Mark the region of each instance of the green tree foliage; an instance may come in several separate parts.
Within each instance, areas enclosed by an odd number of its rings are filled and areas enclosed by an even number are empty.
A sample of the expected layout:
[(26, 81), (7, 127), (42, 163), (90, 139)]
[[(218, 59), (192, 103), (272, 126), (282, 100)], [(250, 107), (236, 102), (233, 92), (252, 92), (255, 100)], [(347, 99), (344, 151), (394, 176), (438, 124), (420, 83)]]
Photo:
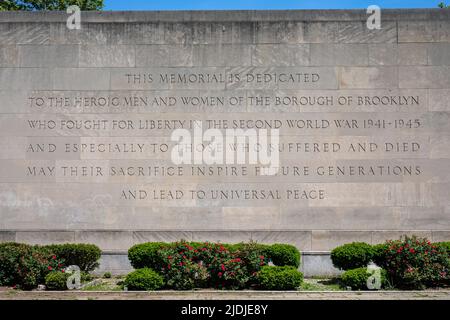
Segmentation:
[(66, 10), (68, 6), (75, 5), (79, 6), (81, 10), (85, 11), (94, 10), (101, 10), (104, 5), (103, 0), (0, 0), (0, 11), (15, 11), (19, 10), (32, 11), (38, 11), (42, 10), (53, 11), (62, 11)]
[(444, 2), (440, 2), (438, 5), (438, 7), (443, 8), (450, 8), (450, 5), (446, 5)]

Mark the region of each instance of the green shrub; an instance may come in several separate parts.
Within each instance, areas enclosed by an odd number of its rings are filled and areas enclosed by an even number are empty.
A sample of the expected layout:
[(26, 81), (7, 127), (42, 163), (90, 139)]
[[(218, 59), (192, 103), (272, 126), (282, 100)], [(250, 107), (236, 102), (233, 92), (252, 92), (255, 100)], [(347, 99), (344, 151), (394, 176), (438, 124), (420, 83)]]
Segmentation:
[[(368, 270), (366, 266), (359, 268), (348, 270), (341, 275), (341, 279), (342, 285), (350, 287), (354, 290), (368, 290), (367, 281), (372, 274)], [(387, 282), (386, 271), (382, 269), (380, 271), (381, 280), (380, 278), (381, 283), (381, 287), (385, 287)]]
[(95, 245), (91, 244), (59, 244), (46, 246), (44, 248), (50, 251), (55, 255), (60, 258), (64, 260), (65, 266), (75, 265), (79, 267), (82, 271), (89, 272), (93, 270), (99, 266), (98, 262), (101, 256), (101, 252), (100, 248)]
[(268, 249), (268, 256), (276, 266), (292, 266), (296, 268), (300, 267), (300, 252), (295, 246), (287, 244), (272, 244)]
[(82, 278), (80, 279), (82, 283), (84, 283), (89, 282), (94, 280), (94, 276), (88, 272), (82, 271), (81, 272), (80, 277)]
[(143, 269), (138, 269), (132, 272), (127, 275), (124, 281), (124, 285), (130, 290), (147, 291), (152, 291), (160, 289), (164, 286), (164, 279), (160, 274), (149, 268), (141, 268)]
[(257, 274), (257, 279), (260, 289), (271, 290), (296, 290), (301, 284), (303, 280), (303, 274), (294, 267), (290, 266), (264, 266)]
[(373, 251), (373, 255), (372, 260), (375, 264), (381, 267), (385, 265), (386, 257), (386, 251), (388, 247), (389, 246), (385, 243), (381, 243), (383, 244), (377, 244), (372, 246)]
[(106, 272), (103, 274), (103, 278), (108, 279), (112, 278), (112, 276), (111, 272)]
[(357, 268), (366, 267), (372, 259), (374, 254), (374, 250), (372, 246), (366, 243), (360, 242), (352, 242), (354, 243), (347, 244), (337, 247), (331, 251), (331, 257), (334, 267), (344, 270), (348, 270)]
[(448, 252), (444, 246), (436, 245), (424, 238), (410, 237), (406, 236), (399, 240), (387, 242), (383, 267), (396, 287), (408, 289), (421, 289), (425, 287), (437, 286), (446, 283), (450, 280), (450, 261)]
[(441, 247), (445, 249), (450, 256), (450, 242), (437, 242), (439, 243), (434, 243), (434, 245)]
[(43, 284), (45, 280), (45, 276), (52, 271), (57, 271), (63, 269), (63, 260), (60, 260), (56, 255), (50, 254), (47, 250), (42, 247), (16, 243), (4, 243), (0, 245), (0, 284), (6, 286), (16, 286), (22, 289), (28, 290), (37, 287), (38, 284)]
[(161, 256), (158, 252), (161, 249), (170, 246), (170, 244), (162, 242), (149, 242), (135, 245), (131, 247), (128, 251), (128, 258), (131, 264), (135, 269), (146, 268), (151, 268), (155, 270), (160, 270), (163, 266), (164, 262)]
[(226, 243), (222, 244), (227, 250), (231, 252), (235, 252), (241, 249), (244, 245), (244, 244), (242, 241), (241, 243), (237, 243), (231, 244)]
[(67, 280), (69, 276), (69, 275), (60, 271), (55, 271), (57, 272), (50, 272), (45, 278), (45, 282), (46, 288), (47, 290), (56, 291), (60, 291), (67, 290)]

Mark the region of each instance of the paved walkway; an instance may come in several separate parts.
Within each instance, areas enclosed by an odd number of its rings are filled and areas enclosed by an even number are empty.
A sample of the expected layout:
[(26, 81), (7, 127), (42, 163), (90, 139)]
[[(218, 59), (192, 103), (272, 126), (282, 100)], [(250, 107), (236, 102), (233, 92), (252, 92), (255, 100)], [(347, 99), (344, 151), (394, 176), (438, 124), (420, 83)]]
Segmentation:
[(44, 292), (34, 291), (30, 292), (10, 290), (0, 291), (0, 300), (109, 300), (197, 300), (300, 300), (433, 300), (437, 299), (442, 300), (450, 300), (450, 290), (424, 291), (381, 291), (377, 292), (369, 291), (307, 291), (291, 292), (285, 291), (281, 292), (267, 291), (208, 291), (204, 290), (198, 291), (183, 291), (131, 292), (72, 292), (68, 291), (60, 292)]

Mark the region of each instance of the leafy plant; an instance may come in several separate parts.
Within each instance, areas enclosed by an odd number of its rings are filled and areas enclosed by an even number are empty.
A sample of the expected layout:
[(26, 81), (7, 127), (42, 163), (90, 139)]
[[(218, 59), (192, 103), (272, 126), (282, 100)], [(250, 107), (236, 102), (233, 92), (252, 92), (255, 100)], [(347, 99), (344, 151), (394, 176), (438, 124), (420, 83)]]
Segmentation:
[(272, 244), (268, 249), (268, 255), (273, 263), (278, 266), (292, 266), (296, 268), (300, 267), (300, 252), (295, 246), (287, 244)]
[(63, 259), (66, 266), (75, 265), (79, 267), (83, 271), (88, 272), (92, 271), (99, 266), (98, 262), (101, 256), (101, 251), (99, 247), (95, 245), (91, 244), (58, 244), (56, 245), (50, 245), (43, 247), (51, 253)]
[(33, 11), (44, 10), (48, 11), (53, 10), (57, 10), (61, 11), (66, 10), (69, 6), (73, 5), (77, 5), (80, 9), (85, 11), (90, 10), (101, 10), (104, 5), (104, 0), (2, 0), (0, 3), (0, 11), (24, 10), (29, 11)]
[(260, 289), (271, 290), (296, 290), (301, 284), (303, 280), (303, 274), (294, 267), (290, 266), (264, 266), (257, 274), (257, 278)]
[(367, 266), (374, 256), (374, 250), (372, 246), (366, 243), (360, 242), (352, 242), (354, 243), (345, 244), (341, 246), (337, 247), (331, 251), (331, 258), (333, 265), (337, 268), (344, 270), (348, 270)]
[(0, 285), (14, 286), (26, 290), (35, 288), (39, 284), (43, 284), (46, 276), (49, 272), (62, 270), (64, 266), (64, 261), (60, 259), (55, 255), (50, 253), (44, 247), (15, 243), (5, 243), (0, 245)]
[(171, 246), (167, 243), (161, 242), (150, 242), (133, 245), (128, 251), (128, 258), (132, 266), (136, 269), (144, 268), (146, 267), (151, 268), (155, 270), (159, 270), (163, 267), (164, 263), (163, 259), (159, 253), (159, 250)]
[(55, 271), (47, 274), (46, 278), (45, 276), (45, 281), (46, 289), (52, 291), (60, 291), (67, 290), (67, 280), (69, 276), (69, 275), (61, 271)]
[[(350, 287), (354, 290), (368, 290), (367, 281), (371, 275), (366, 266), (361, 268), (359, 268), (348, 270), (341, 275), (341, 279), (342, 285)], [(386, 271), (382, 269), (380, 271), (380, 281), (381, 287), (385, 287), (387, 283)]]
[(376, 265), (380, 266), (384, 265), (384, 261), (386, 260), (386, 252), (388, 247), (389, 247), (387, 243), (380, 243), (382, 244), (378, 244), (372, 245), (373, 253), (372, 260)]
[(153, 270), (148, 268), (144, 268), (142, 269), (138, 269), (128, 274), (123, 283), (129, 290), (148, 291), (152, 291), (160, 289), (164, 286), (164, 278), (160, 274)]
[(421, 238), (404, 236), (401, 240), (388, 241), (384, 254), (386, 259), (381, 263), (396, 287), (418, 289), (426, 287), (439, 285), (441, 283), (449, 281), (450, 262), (449, 255), (445, 247), (433, 244), (425, 238)]
[(450, 256), (450, 242), (437, 242), (439, 243), (434, 243), (434, 245), (438, 246), (445, 249)]
[(222, 266), (226, 260), (231, 259), (231, 254), (225, 247), (219, 244), (204, 243), (203, 246), (195, 248), (189, 243), (184, 241), (180, 241), (168, 247), (161, 249), (159, 252), (164, 262), (164, 266), (162, 268), (162, 272), (165, 276), (168, 286), (176, 289), (187, 290), (196, 287), (204, 287), (209, 284), (213, 283), (217, 283), (217, 279), (221, 278)]
[(268, 253), (269, 251), (269, 246), (251, 241), (252, 242), (246, 243), (242, 243), (237, 249), (234, 253), (234, 257), (240, 258), (246, 269), (249, 274), (249, 284), (254, 283), (256, 279), (256, 273), (264, 266), (268, 265), (269, 259)]

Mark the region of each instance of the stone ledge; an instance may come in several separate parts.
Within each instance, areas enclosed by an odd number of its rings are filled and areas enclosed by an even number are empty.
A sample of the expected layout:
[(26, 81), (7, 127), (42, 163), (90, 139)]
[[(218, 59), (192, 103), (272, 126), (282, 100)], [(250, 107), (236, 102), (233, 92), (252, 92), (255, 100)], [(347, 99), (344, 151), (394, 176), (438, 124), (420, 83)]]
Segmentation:
[(80, 300), (159, 300), (245, 300), (253, 299), (260, 300), (372, 300), (450, 300), (450, 290), (445, 290), (403, 291), (252, 291), (248, 290), (242, 291), (205, 290), (185, 291), (165, 291), (143, 292), (130, 291), (126, 292), (97, 292), (69, 291), (55, 292), (19, 291), (8, 290), (4, 291), (0, 291), (0, 300), (71, 300), (75, 299)]
[[(208, 11), (107, 11), (83, 12), (82, 17), (83, 21), (89, 23), (126, 23), (149, 22), (264, 22), (293, 21), (366, 21), (367, 17), (366, 10), (361, 9), (359, 10), (250, 10), (246, 11), (238, 10)], [(450, 10), (446, 10), (438, 9), (382, 9), (382, 20), (387, 21), (424, 20), (450, 20)], [(0, 23), (14, 22), (15, 23), (26, 22), (30, 23), (35, 22), (65, 22), (67, 17), (65, 12), (0, 12)]]

